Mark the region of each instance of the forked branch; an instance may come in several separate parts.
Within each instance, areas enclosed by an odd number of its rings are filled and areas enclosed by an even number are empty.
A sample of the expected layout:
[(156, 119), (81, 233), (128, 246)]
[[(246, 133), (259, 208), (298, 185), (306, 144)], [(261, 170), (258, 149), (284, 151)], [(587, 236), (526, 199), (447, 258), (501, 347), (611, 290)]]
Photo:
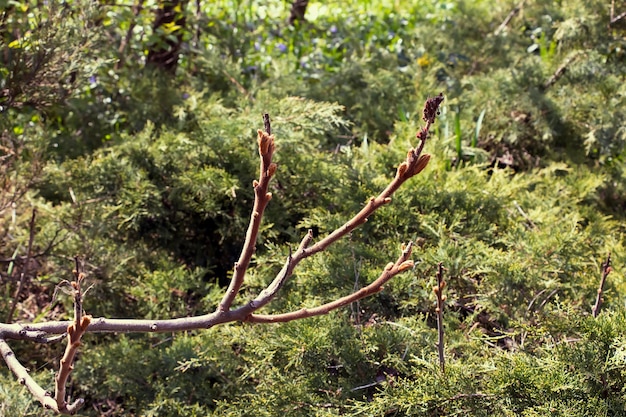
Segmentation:
[[(413, 267), (413, 263), (410, 259), (412, 243), (403, 246), (401, 254), (395, 262), (390, 262), (375, 281), (351, 294), (314, 308), (272, 315), (254, 313), (274, 298), (300, 262), (306, 258), (320, 252), (365, 222), (377, 209), (390, 202), (392, 194), (409, 179), (421, 172), (429, 162), (431, 156), (422, 152), (443, 98), (441, 94), (425, 101), (423, 120), (427, 123), (417, 132), (418, 145), (409, 150), (405, 161), (398, 166), (395, 176), (384, 190), (377, 197), (372, 197), (358, 213), (343, 225), (314, 244), (311, 230), (305, 235), (295, 253), (289, 255), (283, 267), (270, 284), (251, 301), (234, 309), (233, 304), (245, 281), (245, 276), (254, 252), (264, 211), (273, 195), (268, 191), (270, 180), (278, 168), (272, 160), (275, 149), (275, 139), (271, 132), (269, 115), (264, 115), (265, 130), (257, 130), (260, 161), (259, 178), (253, 182), (255, 200), (241, 254), (234, 266), (231, 282), (217, 308), (213, 313), (191, 317), (157, 320), (92, 318), (83, 314), (83, 295), (82, 284), (85, 277), (78, 263), (75, 273), (75, 280), (70, 283), (74, 301), (74, 320), (29, 324), (0, 323), (0, 352), (8, 366), (18, 379), (45, 407), (63, 414), (74, 414), (82, 404), (82, 400), (67, 404), (65, 389), (82, 336), (87, 332), (170, 332), (209, 328), (219, 324), (236, 321), (245, 321), (257, 323), (284, 322), (324, 314), (383, 290), (385, 284), (396, 275)], [(40, 343), (56, 342), (66, 336), (68, 343), (55, 380), (56, 389), (54, 398), (36, 383), (15, 357), (6, 340), (28, 340)]]

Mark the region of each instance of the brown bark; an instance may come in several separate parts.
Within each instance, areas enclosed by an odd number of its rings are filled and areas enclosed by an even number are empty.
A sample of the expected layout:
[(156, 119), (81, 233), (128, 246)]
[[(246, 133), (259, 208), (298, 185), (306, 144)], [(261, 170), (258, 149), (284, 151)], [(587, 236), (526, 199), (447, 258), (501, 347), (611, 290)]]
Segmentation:
[(297, 20), (301, 21), (305, 21), (305, 16), (307, 5), (308, 7), (309, 0), (294, 0), (291, 8), (289, 20), (288, 20), (290, 25), (293, 25)]
[(169, 0), (161, 2), (156, 12), (153, 27), (154, 32), (158, 33), (160, 29), (166, 29), (169, 25), (173, 24), (181, 27), (169, 33), (174, 37), (163, 34), (161, 41), (155, 44), (150, 48), (147, 59), (147, 65), (151, 65), (170, 73), (175, 73), (183, 40), (183, 34), (185, 29), (186, 21), (185, 11), (188, 0)]

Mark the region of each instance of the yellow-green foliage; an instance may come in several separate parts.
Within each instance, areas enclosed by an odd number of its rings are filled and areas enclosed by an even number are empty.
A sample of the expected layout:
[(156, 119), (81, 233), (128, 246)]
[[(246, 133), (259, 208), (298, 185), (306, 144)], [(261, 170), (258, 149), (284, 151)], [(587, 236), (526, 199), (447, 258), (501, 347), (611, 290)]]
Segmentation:
[[(8, 314), (23, 266), (8, 259), (25, 255), (32, 207), (37, 207), (34, 259), (16, 310), (19, 321), (65, 319), (71, 315), (71, 301), (63, 292), (53, 301), (54, 286), (70, 276), (73, 255), (84, 256), (91, 287), (83, 303), (87, 314), (133, 318), (165, 318), (208, 313), (217, 306), (242, 245), (253, 202), (252, 184), (259, 166), (255, 135), (269, 112), (277, 146), (277, 169), (257, 249), (238, 302), (244, 302), (267, 286), (309, 228), (317, 239), (340, 226), (388, 183), (415, 140), (425, 99), (442, 91), (446, 98), (425, 149), (432, 157), (427, 168), (401, 188), (368, 222), (319, 256), (304, 260), (263, 313), (276, 313), (320, 305), (367, 285), (398, 255), (402, 243), (413, 240), (415, 268), (393, 279), (381, 293), (325, 316), (278, 325), (231, 324), (185, 334), (127, 335), (86, 334), (71, 382), (72, 397), (86, 397), (85, 415), (188, 416), (602, 416), (626, 413), (626, 376), (624, 249), (624, 141), (624, 19), (609, 26), (607, 1), (528, 1), (503, 25), (518, 1), (382, 1), (310, 2), (306, 21), (288, 27), (289, 1), (224, 1), (189, 3), (177, 73), (167, 75), (144, 67), (147, 51), (158, 39), (151, 28), (156, 1), (147, 1), (137, 15), (126, 5), (71, 1), (73, 13), (33, 1), (3, 13), (2, 57), (20, 56), (0, 68), (0, 106), (8, 117), (0, 117), (0, 320)], [(11, 346), (45, 389), (53, 389), (53, 372), (64, 346), (17, 343)], [(41, 415), (41, 410), (4, 366), (0, 372), (0, 416)], [(437, 262), (445, 266), (445, 375), (439, 371), (434, 286)], [(26, 34), (53, 55), (28, 82), (21, 69), (38, 56), (15, 40)], [(604, 261), (610, 252), (612, 261), (599, 318), (591, 317)], [(36, 18), (47, 21), (63, 13), (65, 32), (34, 31)]]

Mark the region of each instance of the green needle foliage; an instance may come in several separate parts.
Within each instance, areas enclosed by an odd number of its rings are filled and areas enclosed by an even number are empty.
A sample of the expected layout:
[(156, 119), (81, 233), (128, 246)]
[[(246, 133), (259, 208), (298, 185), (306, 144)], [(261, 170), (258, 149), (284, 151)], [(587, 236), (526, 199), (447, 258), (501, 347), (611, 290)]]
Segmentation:
[[(405, 242), (415, 241), (414, 268), (392, 279), (382, 292), (321, 317), (273, 325), (233, 324), (182, 334), (85, 335), (68, 391), (88, 402), (79, 415), (182, 416), (619, 416), (626, 411), (626, 313), (624, 309), (626, 105), (626, 20), (621, 2), (532, 0), (395, 2), (350, 0), (340, 4), (310, 1), (304, 20), (288, 25), (290, 1), (134, 2), (0, 2), (0, 246), (0, 322), (16, 303), (14, 322), (64, 320), (72, 316), (72, 298), (55, 288), (71, 276), (74, 255), (85, 259), (88, 289), (83, 306), (88, 315), (122, 318), (164, 318), (193, 316), (213, 311), (221, 299), (241, 249), (254, 199), (252, 184), (259, 168), (255, 137), (264, 113), (271, 114), (278, 166), (257, 247), (238, 302), (247, 302), (268, 285), (309, 228), (316, 239), (335, 230), (389, 183), (415, 139), (425, 98), (442, 93), (446, 97), (425, 149), (432, 157), (427, 168), (397, 191), (393, 199), (353, 233), (318, 256), (305, 260), (262, 313), (281, 313), (332, 301), (372, 282)], [(15, 342), (11, 347), (39, 383), (49, 390), (65, 346)], [(42, 415), (42, 409), (6, 368), (0, 367), (0, 416)], [(437, 348), (435, 277), (439, 261), (445, 266), (445, 373), (440, 372)], [(146, 64), (150, 53), (180, 38), (181, 44), (174, 72)], [(155, 9), (174, 2), (185, 24), (155, 27)], [(590, 316), (607, 254), (613, 259), (598, 318)], [(37, 208), (32, 255), (27, 257), (32, 209)]]

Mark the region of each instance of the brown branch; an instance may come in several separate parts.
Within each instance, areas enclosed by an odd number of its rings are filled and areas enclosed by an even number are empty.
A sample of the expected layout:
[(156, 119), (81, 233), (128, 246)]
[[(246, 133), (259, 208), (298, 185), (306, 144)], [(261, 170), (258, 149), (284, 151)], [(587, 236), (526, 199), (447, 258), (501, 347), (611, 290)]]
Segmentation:
[(582, 55), (583, 53), (579, 51), (575, 53), (575, 54), (571, 56), (559, 67), (557, 69), (549, 79), (542, 86), (543, 90), (546, 90), (554, 85), (566, 72), (568, 67)]
[[(255, 206), (240, 259), (236, 265), (232, 280), (226, 293), (215, 312), (199, 316), (158, 320), (96, 318), (92, 320), (85, 332), (166, 332), (183, 331), (207, 328), (233, 321), (258, 320), (250, 317), (253, 312), (265, 305), (273, 298), (300, 261), (322, 250), (364, 222), (375, 209), (391, 201), (389, 196), (407, 180), (423, 170), (431, 156), (427, 154), (421, 155), (429, 130), (437, 114), (439, 106), (444, 98), (440, 95), (427, 100), (424, 109), (424, 119), (427, 125), (418, 132), (417, 137), (420, 141), (417, 147), (408, 151), (407, 158), (398, 168), (395, 177), (384, 191), (377, 198), (372, 198), (360, 212), (343, 226), (314, 245), (309, 247), (312, 237), (311, 231), (304, 237), (296, 253), (288, 258), (283, 268), (268, 287), (253, 301), (239, 308), (231, 310), (232, 303), (242, 284), (245, 272), (253, 252), (263, 210), (269, 201), (267, 185), (276, 168), (271, 159), (274, 148), (274, 138), (266, 132), (258, 131), (261, 160), (260, 181), (255, 181)], [(71, 322), (64, 321), (42, 323), (20, 324), (8, 324), (0, 323), (0, 338), (41, 342), (47, 342), (50, 335), (58, 335), (65, 334)], [(382, 283), (378, 280), (344, 299), (348, 303), (361, 298), (358, 294), (368, 293), (375, 288), (382, 288)], [(385, 280), (390, 279), (389, 274), (398, 274), (400, 265), (392, 264), (391, 270), (386, 270), (381, 277)], [(265, 117), (266, 130), (270, 130), (269, 119)]]
[(522, 0), (516, 7), (514, 7), (504, 20), (494, 32), (494, 35), (499, 35), (506, 27), (513, 18), (514, 17), (520, 12), (526, 0)]
[(438, 334), (438, 340), (437, 344), (439, 361), (440, 368), (442, 373), (445, 373), (444, 339), (444, 333), (443, 314), (444, 304), (446, 297), (443, 293), (446, 283), (443, 279), (443, 264), (439, 262), (436, 276), (437, 280), (437, 284), (434, 290), (437, 300), (437, 305), (436, 309)]
[(268, 192), (269, 181), (276, 171), (277, 165), (271, 161), (275, 150), (275, 139), (271, 132), (269, 116), (264, 117), (266, 128), (266, 132), (258, 130), (258, 140), (260, 159), (260, 167), (259, 180), (253, 182), (255, 197), (254, 205), (242, 252), (238, 261), (235, 263), (233, 276), (225, 295), (219, 305), (218, 310), (223, 312), (229, 310), (243, 283), (244, 277), (254, 252), (259, 229), (265, 208), (271, 199), (272, 194)]
[(123, 66), (124, 62), (124, 54), (127, 46), (130, 41), (132, 34), (137, 22), (136, 21), (138, 16), (143, 9), (144, 0), (137, 0), (137, 2), (132, 8), (133, 13), (133, 17), (130, 22), (128, 29), (125, 36), (121, 41), (119, 46), (118, 51), (119, 58), (114, 67), (115, 70), (117, 70)]
[(291, 7), (289, 19), (288, 20), (289, 24), (293, 26), (296, 21), (305, 21), (305, 15), (309, 0), (294, 0)]
[(270, 323), (285, 322), (326, 314), (331, 311), (376, 293), (382, 291), (385, 283), (398, 274), (413, 267), (413, 261), (409, 260), (412, 249), (412, 242), (409, 242), (403, 249), (402, 253), (395, 263), (389, 263), (379, 277), (372, 283), (349, 295), (314, 308), (303, 308), (299, 310), (288, 313), (269, 315), (252, 314), (245, 319), (250, 322), (261, 323)]
[(84, 399), (78, 399), (73, 403), (69, 405), (66, 401), (66, 387), (67, 381), (73, 369), (73, 363), (80, 344), (80, 340), (87, 329), (91, 321), (91, 316), (83, 316), (82, 303), (83, 294), (82, 290), (82, 286), (85, 276), (83, 269), (78, 258), (75, 258), (76, 268), (74, 272), (76, 280), (71, 282), (74, 295), (74, 322), (67, 327), (67, 338), (68, 340), (65, 352), (60, 362), (60, 368), (55, 377), (55, 399), (59, 412), (65, 414), (74, 414), (84, 403)]
[(12, 301), (11, 307), (8, 314), (6, 319), (7, 323), (12, 323), (13, 315), (23, 288), (25, 284), (26, 278), (28, 275), (30, 265), (30, 261), (32, 256), (32, 248), (34, 240), (35, 234), (35, 222), (37, 210), (33, 208), (31, 219), (29, 225), (29, 238), (26, 258), (25, 259), (25, 263), (22, 269), (20, 276), (20, 280)]
[[(434, 121), (443, 98), (441, 94), (426, 101), (423, 120), (427, 123), (417, 134), (418, 146), (408, 151), (406, 160), (399, 165), (395, 177), (379, 195), (370, 199), (363, 209), (341, 227), (310, 247), (313, 237), (311, 230), (304, 236), (295, 254), (289, 255), (283, 267), (274, 279), (254, 300), (239, 308), (231, 309), (234, 300), (243, 284), (245, 275), (255, 248), (263, 213), (272, 196), (268, 191), (269, 182), (278, 167), (272, 161), (275, 145), (268, 114), (264, 115), (265, 132), (258, 129), (258, 140), (260, 160), (259, 180), (253, 182), (255, 201), (241, 255), (235, 265), (232, 279), (226, 293), (213, 313), (198, 316), (163, 320), (115, 319), (100, 318), (96, 319), (83, 315), (81, 285), (85, 277), (77, 260), (75, 274), (76, 280), (71, 283), (74, 293), (74, 320), (29, 324), (0, 323), (0, 350), (10, 369), (46, 407), (65, 414), (74, 414), (83, 403), (80, 399), (69, 405), (65, 399), (65, 389), (82, 336), (87, 332), (172, 332), (208, 328), (219, 324), (236, 321), (263, 322), (282, 322), (324, 314), (382, 290), (385, 283), (401, 272), (413, 267), (413, 262), (409, 259), (413, 243), (408, 243), (395, 263), (389, 263), (379, 277), (374, 282), (344, 297), (311, 309), (303, 309), (289, 313), (273, 315), (252, 314), (273, 299), (300, 261), (321, 251), (365, 222), (374, 211), (391, 201), (391, 195), (406, 181), (423, 170), (430, 160), (430, 155), (422, 153), (431, 126)], [(56, 393), (54, 400), (29, 377), (26, 369), (21, 366), (6, 343), (5, 339), (28, 340), (43, 343), (59, 340), (60, 335), (67, 335), (68, 343), (55, 378)]]
[(611, 25), (626, 17), (626, 11), (622, 13), (617, 16), (615, 16), (614, 7), (615, 0), (612, 0), (611, 4), (610, 19), (609, 25)]
[(609, 253), (606, 260), (602, 265), (602, 272), (600, 284), (597, 293), (596, 301), (592, 309), (592, 314), (594, 318), (598, 316), (603, 300), (603, 295), (604, 287), (606, 279), (612, 270), (611, 265), (611, 254)]
[(49, 392), (43, 389), (30, 375), (27, 370), (19, 361), (10, 347), (4, 339), (0, 339), (0, 353), (8, 367), (16, 377), (19, 383), (25, 386), (30, 392), (46, 409), (50, 409), (58, 413), (57, 404), (51, 396)]

